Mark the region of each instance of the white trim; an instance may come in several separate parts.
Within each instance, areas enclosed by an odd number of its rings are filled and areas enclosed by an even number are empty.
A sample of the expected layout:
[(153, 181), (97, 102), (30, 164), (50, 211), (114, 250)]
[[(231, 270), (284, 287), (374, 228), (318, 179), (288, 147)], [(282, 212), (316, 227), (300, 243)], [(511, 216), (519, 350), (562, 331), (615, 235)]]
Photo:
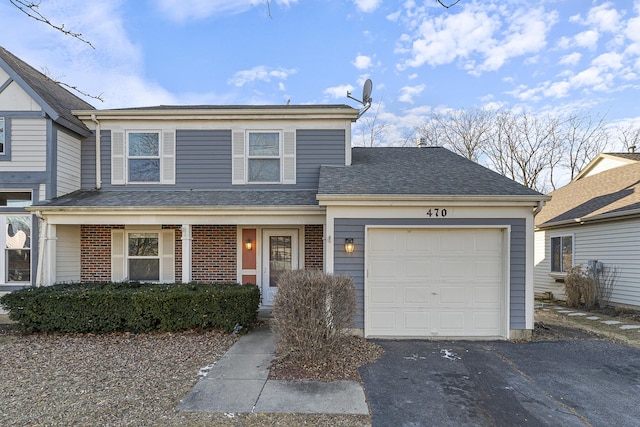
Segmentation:
[[(188, 283), (192, 281), (192, 226), (189, 224), (183, 224), (181, 227), (182, 255), (182, 283)], [(175, 266), (175, 259), (174, 264)]]

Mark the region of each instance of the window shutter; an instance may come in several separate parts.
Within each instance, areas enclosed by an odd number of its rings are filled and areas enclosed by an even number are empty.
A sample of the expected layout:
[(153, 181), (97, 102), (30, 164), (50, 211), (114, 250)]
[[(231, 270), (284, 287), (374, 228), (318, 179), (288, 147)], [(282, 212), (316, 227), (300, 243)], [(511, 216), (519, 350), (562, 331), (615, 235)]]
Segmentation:
[(126, 182), (126, 162), (124, 132), (112, 131), (111, 138), (111, 185), (124, 185)]
[(283, 184), (296, 184), (296, 136), (295, 131), (285, 131), (283, 137)]
[(234, 131), (232, 135), (232, 184), (235, 185), (245, 184), (245, 135), (244, 131)]
[[(175, 234), (174, 230), (162, 230), (162, 237), (161, 254), (162, 262), (161, 260), (162, 269), (160, 279), (162, 282), (175, 283)], [(183, 266), (183, 268), (188, 268), (188, 266)]]
[(175, 154), (176, 148), (176, 142), (175, 131), (163, 131), (162, 160), (161, 158), (162, 166), (162, 171), (161, 184), (175, 184), (175, 162), (176, 158)]
[(125, 280), (125, 270), (126, 272), (125, 263), (125, 230), (112, 230), (111, 237), (111, 281), (118, 282)]

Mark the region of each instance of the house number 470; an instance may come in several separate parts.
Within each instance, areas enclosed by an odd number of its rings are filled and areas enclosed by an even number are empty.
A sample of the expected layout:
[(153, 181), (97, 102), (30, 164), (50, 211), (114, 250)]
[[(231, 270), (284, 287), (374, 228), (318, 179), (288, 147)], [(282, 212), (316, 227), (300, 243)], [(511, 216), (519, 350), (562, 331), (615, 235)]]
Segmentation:
[(446, 217), (447, 215), (447, 210), (444, 208), (430, 208), (425, 214), (429, 217)]

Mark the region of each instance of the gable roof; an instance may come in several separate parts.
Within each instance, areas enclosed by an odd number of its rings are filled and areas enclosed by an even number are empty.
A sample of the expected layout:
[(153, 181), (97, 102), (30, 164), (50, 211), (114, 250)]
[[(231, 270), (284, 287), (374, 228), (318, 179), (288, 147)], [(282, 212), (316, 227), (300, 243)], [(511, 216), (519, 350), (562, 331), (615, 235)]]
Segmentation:
[(410, 195), (467, 196), (515, 196), (532, 197), (546, 201), (546, 197), (539, 193), (442, 147), (380, 147), (376, 148), (352, 148), (352, 166), (321, 166), (318, 195)]
[(640, 214), (640, 162), (636, 162), (629, 165), (618, 167), (576, 180), (551, 193), (552, 200), (547, 203), (536, 217), (535, 221), (537, 227), (542, 228), (565, 225), (579, 224), (587, 221), (613, 219), (625, 216)]
[(590, 175), (591, 172), (597, 169), (599, 165), (606, 161), (610, 163), (617, 162), (615, 166), (610, 165), (608, 169), (614, 167), (623, 166), (626, 164), (632, 164), (640, 161), (640, 153), (632, 152), (624, 152), (620, 153), (601, 153), (597, 156), (577, 174), (574, 180), (579, 180), (586, 176)]
[(5, 49), (0, 46), (0, 65), (15, 82), (36, 101), (47, 115), (57, 123), (79, 134), (86, 136), (90, 133), (82, 121), (70, 112), (75, 109), (93, 110), (94, 107), (70, 92)]

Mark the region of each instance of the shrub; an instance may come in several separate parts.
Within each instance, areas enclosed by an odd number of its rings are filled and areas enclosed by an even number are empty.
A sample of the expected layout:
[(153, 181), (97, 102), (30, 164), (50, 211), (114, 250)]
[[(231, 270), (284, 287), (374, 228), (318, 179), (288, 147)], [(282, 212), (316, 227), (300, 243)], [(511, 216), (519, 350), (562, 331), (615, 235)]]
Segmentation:
[(340, 342), (346, 328), (351, 327), (356, 305), (355, 300), (355, 290), (352, 280), (347, 277), (327, 274), (319, 271), (296, 270), (283, 273), (278, 279), (278, 289), (272, 310), (274, 331), (277, 351), (280, 357), (290, 357), (302, 361), (317, 361), (326, 358)]
[(573, 267), (569, 270), (565, 279), (565, 290), (567, 302), (567, 306), (572, 307), (578, 307), (584, 300), (584, 307), (588, 309), (594, 307), (596, 302), (596, 285), (594, 279), (584, 271), (581, 265)]
[(613, 290), (620, 276), (620, 270), (618, 266), (612, 265), (614, 266), (603, 266), (597, 269), (595, 276), (596, 298), (598, 304), (602, 309), (608, 304)]
[(20, 325), (23, 330), (30, 332), (103, 333), (115, 331), (146, 332), (155, 330), (174, 331), (193, 329), (219, 329), (230, 332), (238, 325), (248, 327), (256, 320), (260, 294), (257, 286), (241, 286), (236, 284), (144, 284), (133, 282), (121, 283), (69, 284), (29, 288), (7, 294), (0, 298), (0, 304), (9, 311), (9, 317)]

